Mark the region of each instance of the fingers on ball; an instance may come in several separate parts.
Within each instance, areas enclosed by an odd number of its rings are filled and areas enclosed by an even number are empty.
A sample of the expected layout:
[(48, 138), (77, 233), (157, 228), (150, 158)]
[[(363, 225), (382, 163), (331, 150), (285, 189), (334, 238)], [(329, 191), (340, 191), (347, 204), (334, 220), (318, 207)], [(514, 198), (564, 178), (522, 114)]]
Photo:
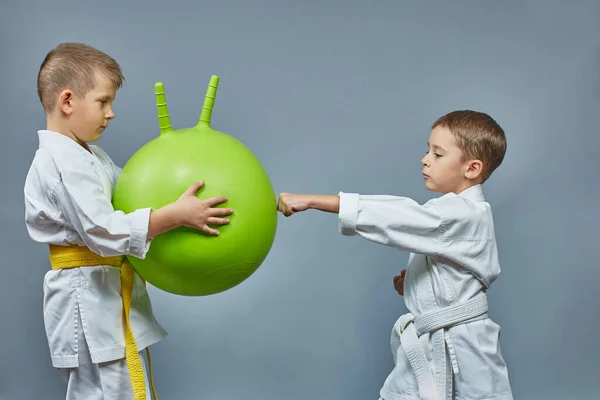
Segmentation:
[(210, 235), (215, 236), (219, 235), (219, 231), (215, 229), (211, 228), (207, 226), (205, 226), (201, 228), (202, 231)]
[(210, 216), (222, 216), (231, 215), (233, 211), (231, 208), (211, 208)]
[(222, 218), (210, 217), (207, 220), (207, 225), (224, 225), (229, 224), (230, 220), (226, 218)]

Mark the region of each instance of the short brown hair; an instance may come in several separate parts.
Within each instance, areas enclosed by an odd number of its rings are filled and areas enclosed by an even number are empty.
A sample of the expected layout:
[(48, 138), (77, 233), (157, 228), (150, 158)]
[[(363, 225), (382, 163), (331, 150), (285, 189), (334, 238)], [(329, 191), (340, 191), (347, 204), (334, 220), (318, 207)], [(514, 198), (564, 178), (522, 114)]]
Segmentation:
[(463, 152), (463, 159), (479, 159), (483, 164), (483, 171), (482, 175), (484, 183), (490, 177), (493, 172), (503, 161), (506, 151), (506, 139), (504, 131), (494, 119), (485, 113), (468, 110), (460, 110), (451, 112), (441, 117), (432, 125), (432, 129), (436, 127), (441, 126), (448, 128), (454, 137), (458, 148)]
[(123, 85), (124, 78), (119, 65), (114, 59), (103, 52), (86, 44), (76, 43), (62, 43), (50, 51), (46, 56), (39, 70), (37, 81), (38, 95), (46, 112), (50, 112), (56, 104), (56, 96), (65, 89), (71, 89), (78, 96), (84, 96), (96, 85), (96, 74), (100, 73), (104, 75), (114, 83), (117, 89)]

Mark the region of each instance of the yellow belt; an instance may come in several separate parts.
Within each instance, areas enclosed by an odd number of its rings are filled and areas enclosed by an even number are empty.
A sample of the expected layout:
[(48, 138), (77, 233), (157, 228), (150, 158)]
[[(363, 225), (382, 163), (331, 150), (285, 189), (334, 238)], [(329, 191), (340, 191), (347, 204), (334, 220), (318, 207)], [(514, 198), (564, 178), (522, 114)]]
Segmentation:
[[(64, 246), (50, 245), (50, 262), (53, 270), (102, 265), (106, 265), (120, 268), (121, 286), (121, 294), (123, 302), (123, 308), (125, 315), (125, 341), (126, 359), (134, 394), (134, 400), (146, 400), (146, 393), (144, 377), (141, 360), (129, 321), (129, 314), (131, 302), (133, 286), (133, 268), (129, 261), (123, 256), (103, 257), (96, 254), (86, 247), (72, 246)], [(148, 359), (150, 383), (154, 399), (158, 399), (154, 386), (152, 374), (149, 349), (145, 348)]]

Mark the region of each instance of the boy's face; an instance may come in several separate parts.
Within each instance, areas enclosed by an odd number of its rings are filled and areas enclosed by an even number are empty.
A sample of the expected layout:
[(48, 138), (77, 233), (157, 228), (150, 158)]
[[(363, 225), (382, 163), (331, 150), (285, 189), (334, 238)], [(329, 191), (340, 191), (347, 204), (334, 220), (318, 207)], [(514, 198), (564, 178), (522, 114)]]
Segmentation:
[[(473, 171), (473, 161), (463, 160), (463, 156), (462, 152), (456, 145), (454, 137), (447, 127), (438, 126), (431, 131), (428, 143), (428, 151), (422, 160), (423, 168), (422, 172), (425, 180), (425, 185), (428, 190), (445, 194), (450, 192), (459, 193), (474, 183), (472, 179)], [(475, 160), (475, 164), (480, 163)]]
[(112, 103), (116, 95), (116, 89), (112, 81), (100, 74), (97, 74), (95, 87), (86, 94), (83, 98), (73, 95), (70, 104), (69, 129), (78, 141), (83, 142), (93, 142), (99, 140), (104, 130), (108, 125), (109, 121), (113, 119), (115, 115), (112, 109)]

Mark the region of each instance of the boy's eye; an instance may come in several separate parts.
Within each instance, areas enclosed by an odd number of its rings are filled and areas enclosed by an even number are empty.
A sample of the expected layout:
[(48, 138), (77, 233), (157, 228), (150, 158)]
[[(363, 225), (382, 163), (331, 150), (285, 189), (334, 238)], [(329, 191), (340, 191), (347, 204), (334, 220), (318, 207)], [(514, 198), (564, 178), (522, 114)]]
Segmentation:
[(436, 153), (434, 153), (436, 157), (440, 157), (443, 155)]

